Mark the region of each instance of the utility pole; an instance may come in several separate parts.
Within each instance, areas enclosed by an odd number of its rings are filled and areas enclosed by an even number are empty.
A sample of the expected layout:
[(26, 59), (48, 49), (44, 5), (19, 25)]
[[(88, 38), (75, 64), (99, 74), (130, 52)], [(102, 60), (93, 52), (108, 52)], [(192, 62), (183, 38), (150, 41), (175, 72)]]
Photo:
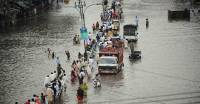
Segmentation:
[(103, 15), (105, 10), (104, 8), (104, 4), (105, 0), (102, 0), (102, 3)]
[(102, 0), (102, 5), (103, 11), (103, 15), (106, 15), (104, 13), (107, 7), (108, 1), (109, 0)]
[(83, 27), (86, 28), (85, 23), (85, 18), (83, 10), (83, 7), (87, 6), (86, 5), (85, 0), (83, 3), (82, 0), (78, 0), (78, 5), (75, 1), (75, 7), (78, 7), (79, 9), (80, 15), (83, 23)]
[(82, 22), (82, 27), (80, 29), (81, 39), (84, 39), (84, 42), (87, 38), (88, 40), (88, 34), (85, 22), (85, 13), (87, 9), (88, 8), (94, 5), (101, 5), (101, 3), (99, 3), (91, 4), (86, 7), (86, 5), (85, 1), (79, 0), (76, 2), (75, 3), (75, 8), (77, 9), (80, 14), (80, 15)]
[[(91, 4), (86, 7), (86, 5), (85, 1), (79, 0), (78, 0), (78, 4), (76, 1), (75, 4), (75, 8), (78, 9), (76, 8), (80, 9), (78, 10), (80, 14), (83, 24), (83, 27), (86, 28), (85, 21), (85, 13), (87, 9), (88, 8), (95, 5), (103, 5), (103, 3), (97, 3)], [(106, 1), (108, 0), (104, 0)]]

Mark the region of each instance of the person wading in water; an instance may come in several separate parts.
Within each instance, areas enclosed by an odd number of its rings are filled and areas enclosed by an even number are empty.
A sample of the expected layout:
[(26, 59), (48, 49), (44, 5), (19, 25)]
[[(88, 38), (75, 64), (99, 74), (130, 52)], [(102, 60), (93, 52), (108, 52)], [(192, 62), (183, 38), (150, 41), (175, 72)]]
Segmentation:
[(56, 58), (55, 57), (55, 52), (52, 52), (52, 59)]
[(69, 51), (65, 51), (66, 55), (67, 55), (67, 59), (70, 60), (70, 52)]
[(57, 69), (57, 78), (60, 78), (61, 76), (62, 71), (64, 71), (62, 67), (61, 68), (61, 64), (58, 64)]
[(84, 91), (79, 87), (77, 91), (77, 97), (78, 103), (82, 103), (83, 101)]
[(146, 19), (146, 29), (150, 28), (149, 27), (149, 22), (147, 17)]
[(51, 49), (49, 48), (47, 49), (48, 55), (49, 60), (50, 59), (51, 53)]
[(96, 30), (100, 29), (99, 28), (99, 22), (97, 20), (96, 25)]

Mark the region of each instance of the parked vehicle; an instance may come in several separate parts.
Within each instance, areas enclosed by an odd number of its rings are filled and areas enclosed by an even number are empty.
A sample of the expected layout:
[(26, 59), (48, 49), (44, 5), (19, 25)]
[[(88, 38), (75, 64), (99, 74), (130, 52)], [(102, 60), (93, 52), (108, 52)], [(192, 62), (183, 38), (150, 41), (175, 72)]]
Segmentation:
[(101, 87), (101, 83), (100, 80), (96, 79), (94, 79), (93, 82), (93, 87), (96, 88)]
[(129, 59), (132, 60), (142, 59), (141, 58), (141, 51), (135, 51), (129, 55)]
[(130, 60), (134, 60), (141, 59), (141, 51), (135, 51), (134, 44), (132, 41), (130, 44), (131, 55), (130, 53), (129, 58)]
[(137, 42), (138, 38), (137, 27), (138, 26), (131, 24), (127, 25), (124, 25), (123, 30), (124, 28), (123, 32), (124, 38), (129, 42)]

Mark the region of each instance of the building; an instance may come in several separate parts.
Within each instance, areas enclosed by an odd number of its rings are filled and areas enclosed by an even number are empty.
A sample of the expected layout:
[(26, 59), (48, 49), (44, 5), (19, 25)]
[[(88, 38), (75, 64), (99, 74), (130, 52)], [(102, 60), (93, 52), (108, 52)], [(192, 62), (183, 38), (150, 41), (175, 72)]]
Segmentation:
[(11, 24), (15, 24), (18, 19), (30, 17), (35, 15), (40, 11), (42, 11), (46, 6), (47, 8), (49, 4), (48, 0), (0, 0), (0, 25), (5, 24), (7, 25)]

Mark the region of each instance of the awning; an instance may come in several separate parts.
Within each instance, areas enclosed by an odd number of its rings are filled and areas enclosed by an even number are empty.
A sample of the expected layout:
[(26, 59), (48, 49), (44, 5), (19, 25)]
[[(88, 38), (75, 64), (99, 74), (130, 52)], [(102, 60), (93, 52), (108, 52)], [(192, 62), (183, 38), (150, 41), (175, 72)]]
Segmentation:
[(18, 2), (11, 1), (10, 4), (12, 4), (20, 8), (27, 9), (31, 8), (29, 7), (31, 6), (26, 5), (23, 1), (16, 1)]
[(21, 7), (26, 9), (29, 8), (24, 2), (20, 1), (16, 2), (17, 5)]

